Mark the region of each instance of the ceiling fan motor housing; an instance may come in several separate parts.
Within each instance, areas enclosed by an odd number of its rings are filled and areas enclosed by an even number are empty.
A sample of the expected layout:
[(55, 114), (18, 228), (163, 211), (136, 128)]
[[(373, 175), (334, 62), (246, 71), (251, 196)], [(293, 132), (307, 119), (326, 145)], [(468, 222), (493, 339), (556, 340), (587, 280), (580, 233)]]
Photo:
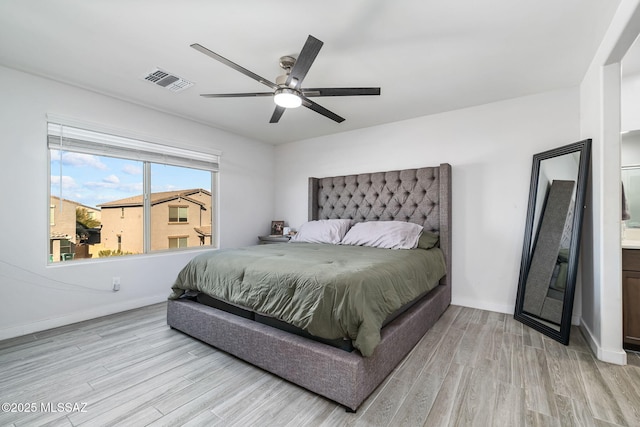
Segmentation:
[(295, 57), (291, 55), (281, 56), (279, 64), (281, 68), (282, 68), (289, 74), (294, 65), (296, 61)]
[(284, 75), (277, 76), (275, 81), (276, 85), (283, 87), (286, 87), (286, 81), (288, 77), (288, 74), (282, 74)]

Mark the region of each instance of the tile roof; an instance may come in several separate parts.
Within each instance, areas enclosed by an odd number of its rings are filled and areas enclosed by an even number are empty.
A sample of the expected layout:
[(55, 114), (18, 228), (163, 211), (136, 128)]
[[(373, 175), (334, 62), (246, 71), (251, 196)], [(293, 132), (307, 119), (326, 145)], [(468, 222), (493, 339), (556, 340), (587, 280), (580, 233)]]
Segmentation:
[[(212, 194), (208, 191), (203, 189), (198, 188), (196, 189), (192, 189), (172, 191), (151, 193), (151, 205), (162, 203), (180, 198), (185, 199), (197, 204), (204, 206), (204, 203), (201, 202), (188, 197), (193, 194), (201, 192), (210, 195)], [(99, 207), (104, 208), (125, 207), (142, 206), (143, 202), (143, 195), (138, 195), (127, 198), (125, 198), (109, 202), (98, 205)]]
[(204, 225), (206, 226), (194, 227), (194, 230), (199, 234), (203, 236), (211, 236), (212, 229), (211, 225)]

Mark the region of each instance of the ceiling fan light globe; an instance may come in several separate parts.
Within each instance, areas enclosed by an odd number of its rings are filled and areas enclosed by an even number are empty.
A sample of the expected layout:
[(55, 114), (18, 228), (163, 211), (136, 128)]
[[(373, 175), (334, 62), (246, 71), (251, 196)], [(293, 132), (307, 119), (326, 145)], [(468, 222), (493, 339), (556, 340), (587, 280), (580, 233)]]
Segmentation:
[(274, 100), (275, 104), (284, 108), (296, 108), (301, 106), (302, 102), (301, 98), (297, 95), (295, 91), (290, 89), (283, 88), (277, 90), (274, 95)]

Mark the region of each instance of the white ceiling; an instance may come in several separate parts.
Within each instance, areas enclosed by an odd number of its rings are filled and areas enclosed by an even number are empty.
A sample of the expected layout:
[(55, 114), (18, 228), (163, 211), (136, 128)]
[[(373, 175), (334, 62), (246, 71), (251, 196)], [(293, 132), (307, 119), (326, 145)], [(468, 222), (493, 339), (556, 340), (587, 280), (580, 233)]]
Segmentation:
[[(578, 85), (620, 0), (451, 0), (438, 2), (426, 0), (329, 0), (325, 1), (265, 0), (222, 1), (212, 0), (167, 1), (85, 0), (18, 0), (0, 2), (0, 64), (41, 75), (188, 118), (239, 134), (276, 144), (392, 122), (540, 92)], [(278, 124), (268, 124), (274, 105), (271, 98), (202, 99), (200, 93), (269, 91), (267, 87), (188, 47), (197, 42), (238, 64), (272, 81), (280, 74), (279, 56), (298, 53), (310, 33), (325, 43), (304, 81), (304, 87), (381, 86), (382, 96), (312, 98), (318, 103), (347, 119), (341, 125), (305, 108), (287, 110)], [(177, 94), (144, 81), (143, 75), (158, 67), (196, 83), (190, 88)]]

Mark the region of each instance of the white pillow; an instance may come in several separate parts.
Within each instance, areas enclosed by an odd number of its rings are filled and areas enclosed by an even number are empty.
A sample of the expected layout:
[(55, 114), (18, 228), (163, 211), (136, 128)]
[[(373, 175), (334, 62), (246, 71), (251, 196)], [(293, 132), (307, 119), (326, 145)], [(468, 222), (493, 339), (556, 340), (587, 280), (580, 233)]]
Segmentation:
[(354, 245), (393, 249), (412, 249), (417, 247), (418, 241), (423, 227), (417, 224), (399, 221), (371, 221), (367, 222), (356, 223), (348, 232), (343, 239), (341, 244), (348, 245)]
[(351, 223), (351, 219), (329, 219), (327, 220), (322, 220), (312, 221), (302, 224), (296, 234), (291, 239), (291, 241), (296, 242), (322, 243), (339, 244), (347, 232)]

